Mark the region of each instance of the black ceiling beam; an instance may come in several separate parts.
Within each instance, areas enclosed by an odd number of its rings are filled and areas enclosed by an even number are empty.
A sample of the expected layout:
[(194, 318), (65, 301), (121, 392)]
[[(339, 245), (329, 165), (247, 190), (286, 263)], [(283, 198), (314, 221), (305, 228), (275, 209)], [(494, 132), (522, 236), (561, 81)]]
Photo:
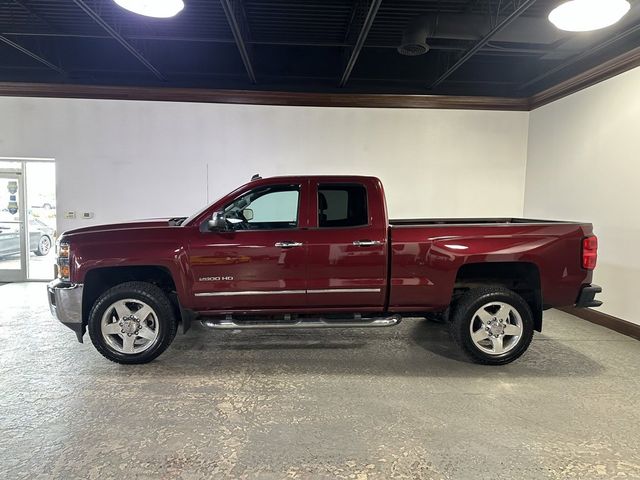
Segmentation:
[(432, 89), (439, 85), (455, 72), (488, 43), (496, 35), (509, 25), (521, 15), (531, 6), (537, 1), (535, 0), (526, 0), (508, 16), (505, 18), (492, 29), (483, 37), (470, 49), (452, 66), (441, 75), (428, 87)]
[(18, 44), (9, 39), (2, 35), (0, 35), (0, 41), (27, 55), (33, 59), (43, 64), (62, 75), (66, 75), (66, 73), (63, 69), (43, 58), (37, 54)]
[[(235, 43), (234, 39), (230, 38), (212, 37), (192, 37), (172, 36), (160, 35), (162, 36), (150, 35), (127, 35), (126, 39), (130, 40), (155, 41), (166, 41), (204, 43)], [(54, 37), (69, 38), (92, 39), (104, 39), (113, 40), (112, 36), (105, 34), (89, 34), (81, 33), (55, 32), (35, 32), (13, 31), (1, 31), (0, 35), (23, 37)], [(249, 42), (252, 43), (263, 43), (261, 42)]]
[[(128, 35), (127, 39), (131, 40), (208, 43), (234, 44), (235, 40), (231, 38), (209, 37), (156, 36), (150, 35)], [(342, 48), (351, 46), (343, 41), (310, 41), (302, 40), (298, 41), (294, 40), (252, 40), (246, 43), (250, 45), (285, 46), (331, 47)], [(544, 55), (555, 51), (549, 48), (496, 47), (491, 45), (487, 45), (478, 53), (485, 54), (505, 55), (516, 54)], [(74, 38), (107, 39), (112, 40), (112, 36), (106, 35), (65, 33), (51, 32), (32, 32), (4, 31), (0, 35), (20, 37), (24, 36), (43, 37), (63, 37)], [(432, 44), (430, 50), (467, 51), (463, 45), (442, 45)], [(397, 44), (370, 44), (364, 44), (362, 48), (397, 49)]]
[(73, 0), (76, 5), (80, 8), (115, 40), (128, 51), (160, 80), (165, 81), (165, 77), (161, 74), (159, 70), (152, 65), (143, 55), (128, 42), (97, 13), (86, 4), (84, 0)]
[(20, 7), (27, 12), (31, 16), (53, 29), (55, 29), (53, 25), (46, 19), (33, 10), (34, 9), (23, 0), (12, 0), (14, 4), (18, 5)]
[(241, 0), (220, 0), (234, 37), (238, 49), (250, 80), (253, 84), (257, 83), (249, 48), (249, 41), (250, 39), (248, 34), (249, 30), (245, 12)]
[(382, 0), (371, 0), (364, 22), (347, 63), (339, 84), (340, 87), (344, 87), (348, 81), (351, 74), (360, 54), (378, 11)]

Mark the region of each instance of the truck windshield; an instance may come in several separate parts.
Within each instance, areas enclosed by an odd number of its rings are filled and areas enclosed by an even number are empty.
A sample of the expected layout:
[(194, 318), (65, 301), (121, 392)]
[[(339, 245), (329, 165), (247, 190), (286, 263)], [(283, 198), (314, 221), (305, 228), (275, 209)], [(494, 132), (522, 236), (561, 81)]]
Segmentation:
[(211, 202), (206, 205), (190, 216), (185, 219), (180, 225), (183, 226), (189, 225), (192, 222), (199, 216), (201, 215), (214, 204), (219, 201), (221, 197), (212, 202)]

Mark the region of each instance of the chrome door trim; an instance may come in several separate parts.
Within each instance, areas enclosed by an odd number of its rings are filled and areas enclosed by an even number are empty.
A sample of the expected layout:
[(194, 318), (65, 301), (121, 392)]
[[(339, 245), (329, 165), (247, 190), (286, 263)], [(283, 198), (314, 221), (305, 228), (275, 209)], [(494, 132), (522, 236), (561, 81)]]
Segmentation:
[(307, 293), (314, 294), (337, 293), (380, 293), (381, 289), (379, 288), (337, 288), (335, 289), (323, 289), (307, 290)]
[(280, 290), (270, 291), (266, 290), (264, 291), (231, 291), (209, 292), (205, 292), (195, 293), (195, 296), (199, 297), (220, 296), (226, 296), (261, 295), (271, 295), (294, 294), (304, 294), (307, 292), (304, 290)]
[(276, 290), (254, 291), (230, 291), (208, 292), (203, 292), (195, 293), (194, 296), (199, 297), (224, 296), (236, 296), (259, 295), (271, 295), (294, 294), (315, 294), (338, 293), (381, 293), (381, 288), (345, 288), (343, 289), (327, 289), (305, 290)]

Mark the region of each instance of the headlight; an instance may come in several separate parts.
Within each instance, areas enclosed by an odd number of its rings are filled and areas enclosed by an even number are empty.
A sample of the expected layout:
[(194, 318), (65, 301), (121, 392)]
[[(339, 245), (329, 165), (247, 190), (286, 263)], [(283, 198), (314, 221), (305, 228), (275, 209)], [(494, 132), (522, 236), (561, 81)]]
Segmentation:
[(69, 261), (70, 253), (70, 247), (69, 243), (65, 242), (59, 242), (57, 250), (58, 250), (57, 267), (57, 275), (61, 280), (66, 281), (70, 281), (70, 265)]
[(70, 245), (66, 242), (58, 242), (57, 248), (58, 258), (69, 258)]

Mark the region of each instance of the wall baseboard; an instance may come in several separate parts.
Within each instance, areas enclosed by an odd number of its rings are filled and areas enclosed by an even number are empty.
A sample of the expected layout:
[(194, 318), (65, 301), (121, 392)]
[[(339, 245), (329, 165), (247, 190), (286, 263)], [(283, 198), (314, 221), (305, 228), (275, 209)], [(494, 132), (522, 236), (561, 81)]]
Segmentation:
[(631, 322), (588, 308), (564, 307), (557, 309), (586, 320), (592, 323), (600, 325), (613, 330), (624, 335), (640, 340), (640, 326)]

